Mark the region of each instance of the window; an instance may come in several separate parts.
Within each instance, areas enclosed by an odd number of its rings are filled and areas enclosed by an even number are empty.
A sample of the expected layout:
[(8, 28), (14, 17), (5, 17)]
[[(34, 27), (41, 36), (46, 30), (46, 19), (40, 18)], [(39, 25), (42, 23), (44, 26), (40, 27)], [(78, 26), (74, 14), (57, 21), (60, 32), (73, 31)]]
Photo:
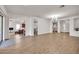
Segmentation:
[(20, 24), (16, 24), (16, 30), (18, 31), (20, 28)]
[(3, 16), (0, 16), (0, 43), (3, 39)]

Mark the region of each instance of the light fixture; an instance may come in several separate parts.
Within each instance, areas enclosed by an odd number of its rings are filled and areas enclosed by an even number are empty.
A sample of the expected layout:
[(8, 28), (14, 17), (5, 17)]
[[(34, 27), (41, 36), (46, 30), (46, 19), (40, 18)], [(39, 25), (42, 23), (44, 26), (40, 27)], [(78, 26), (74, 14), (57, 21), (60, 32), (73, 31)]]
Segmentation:
[(65, 5), (60, 5), (60, 9), (61, 8), (65, 7)]

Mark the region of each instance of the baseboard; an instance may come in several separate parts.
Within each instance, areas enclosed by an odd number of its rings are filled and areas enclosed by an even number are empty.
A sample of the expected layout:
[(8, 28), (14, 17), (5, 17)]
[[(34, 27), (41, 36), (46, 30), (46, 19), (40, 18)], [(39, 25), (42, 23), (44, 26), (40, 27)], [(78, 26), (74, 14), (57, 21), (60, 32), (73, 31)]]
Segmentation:
[(51, 33), (44, 33), (42, 34), (38, 34), (38, 36), (42, 35), (46, 35)]
[(59, 32), (62, 33), (70, 33), (68, 32)]

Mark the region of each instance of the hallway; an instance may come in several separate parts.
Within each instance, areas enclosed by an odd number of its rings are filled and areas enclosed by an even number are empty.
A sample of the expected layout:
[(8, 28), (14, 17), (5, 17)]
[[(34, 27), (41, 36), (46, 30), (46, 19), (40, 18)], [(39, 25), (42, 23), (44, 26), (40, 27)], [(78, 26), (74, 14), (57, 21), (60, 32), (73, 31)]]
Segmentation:
[(15, 54), (20, 53), (35, 53), (33, 54), (43, 53), (47, 54), (48, 53), (79, 53), (79, 38), (75, 37), (71, 37), (67, 34), (69, 33), (59, 33), (61, 34), (56, 33), (52, 33), (50, 34), (45, 34), (34, 37), (33, 36), (31, 37), (25, 37), (17, 35), (13, 37), (15, 37), (14, 41), (15, 39), (16, 43), (17, 44), (12, 45), (11, 47), (5, 48), (0, 48), (0, 53), (17, 53)]

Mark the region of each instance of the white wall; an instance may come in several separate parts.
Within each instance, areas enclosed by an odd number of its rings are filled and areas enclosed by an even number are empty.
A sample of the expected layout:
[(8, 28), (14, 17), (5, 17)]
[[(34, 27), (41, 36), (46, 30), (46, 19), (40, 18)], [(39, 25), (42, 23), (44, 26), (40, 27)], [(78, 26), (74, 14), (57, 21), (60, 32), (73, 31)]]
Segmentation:
[(26, 17), (26, 36), (33, 36), (34, 34), (34, 20), (35, 18), (38, 22), (38, 35), (43, 34), (50, 33), (50, 21), (49, 20), (37, 17)]
[[(38, 35), (42, 34), (51, 33), (52, 33), (52, 21), (47, 19), (36, 17), (28, 17), (24, 16), (26, 17), (19, 17), (20, 20), (25, 20), (26, 28), (26, 36), (33, 36), (34, 34), (34, 22), (33, 24), (35, 18), (36, 20), (37, 18), (38, 24)], [(75, 36), (79, 37), (79, 32), (77, 31), (78, 32), (74, 31), (74, 26), (73, 21), (74, 23), (73, 18), (69, 17), (67, 18), (62, 19), (60, 20), (65, 20), (63, 23), (59, 21), (60, 22), (60, 26), (57, 27), (60, 27), (60, 31), (58, 32), (69, 32), (70, 36)], [(65, 24), (65, 29), (61, 26), (64, 24)], [(70, 20), (70, 18), (71, 18), (71, 19)]]
[(35, 18), (38, 22), (38, 35), (48, 33), (50, 33), (50, 21), (46, 19), (35, 17), (26, 17), (26, 22), (25, 20), (26, 24), (26, 36), (33, 36), (34, 34), (34, 20)]
[(41, 34), (50, 33), (50, 20), (41, 18), (38, 18), (38, 34)]
[(64, 20), (60, 20), (60, 32), (69, 32), (69, 20), (65, 19)]
[(53, 31), (53, 30), (52, 26), (53, 28), (52, 19), (48, 20), (50, 21), (50, 33), (54, 32)]
[[(79, 37), (79, 31), (75, 31), (74, 28), (74, 24), (76, 20), (75, 18), (79, 18), (78, 14), (77, 16), (75, 16), (67, 17), (60, 20), (65, 20), (69, 19), (69, 27), (68, 24), (67, 22), (66, 26), (67, 24), (67, 29), (70, 28), (68, 29), (70, 30), (66, 30), (66, 32), (69, 31), (69, 35), (72, 36)], [(77, 20), (77, 25), (75, 25), (75, 27), (79, 27), (78, 23), (79, 25), (79, 20)], [(63, 31), (62, 28), (59, 30)], [(61, 23), (61, 25), (62, 25), (62, 24)], [(60, 27), (61, 27), (61, 26), (60, 25)]]
[[(14, 17), (14, 16), (12, 18), (9, 18), (9, 27), (13, 27), (14, 28), (13, 31), (11, 31), (12, 32), (18, 31), (16, 30), (16, 24), (22, 24), (23, 22), (25, 22), (25, 16), (21, 16), (21, 17)], [(10, 32), (10, 31), (9, 31)]]
[(33, 36), (33, 19), (30, 17), (25, 17), (25, 21), (26, 27), (26, 36)]
[[(16, 31), (16, 22), (15, 21), (10, 21), (10, 20), (17, 20), (17, 19), (9, 19), (9, 29), (10, 27), (13, 27), (13, 30), (11, 32), (15, 32)], [(10, 31), (9, 32), (10, 32)]]
[[(58, 19), (58, 28), (57, 29), (58, 33), (63, 32), (69, 32), (69, 19)], [(50, 23), (50, 32), (51, 34), (53, 30), (52, 25), (53, 27), (52, 20), (51, 18)]]
[(75, 28), (79, 28), (79, 18), (74, 19), (74, 24), (75, 22), (74, 27)]
[(7, 13), (5, 8), (3, 7), (5, 6), (0, 5), (0, 12), (2, 13), (3, 17), (3, 40), (10, 38), (9, 37), (9, 26), (7, 25), (9, 25), (8, 21), (9, 22)]
[(9, 39), (9, 20), (7, 16), (6, 15), (3, 19), (3, 40), (8, 39)]
[(17, 31), (16, 28), (16, 24), (22, 24), (22, 22), (25, 22), (25, 35), (28, 36), (33, 36), (33, 18), (31, 17), (22, 16), (18, 16), (14, 17), (16, 16), (10, 16), (12, 17), (8, 19), (13, 21), (9, 21), (10, 23), (9, 22), (9, 27), (13, 27), (14, 29), (13, 33), (14, 32)]
[(71, 18), (70, 19), (70, 36), (72, 36), (79, 37), (79, 31), (75, 31), (74, 28), (74, 20), (75, 22), (74, 17), (73, 17)]

